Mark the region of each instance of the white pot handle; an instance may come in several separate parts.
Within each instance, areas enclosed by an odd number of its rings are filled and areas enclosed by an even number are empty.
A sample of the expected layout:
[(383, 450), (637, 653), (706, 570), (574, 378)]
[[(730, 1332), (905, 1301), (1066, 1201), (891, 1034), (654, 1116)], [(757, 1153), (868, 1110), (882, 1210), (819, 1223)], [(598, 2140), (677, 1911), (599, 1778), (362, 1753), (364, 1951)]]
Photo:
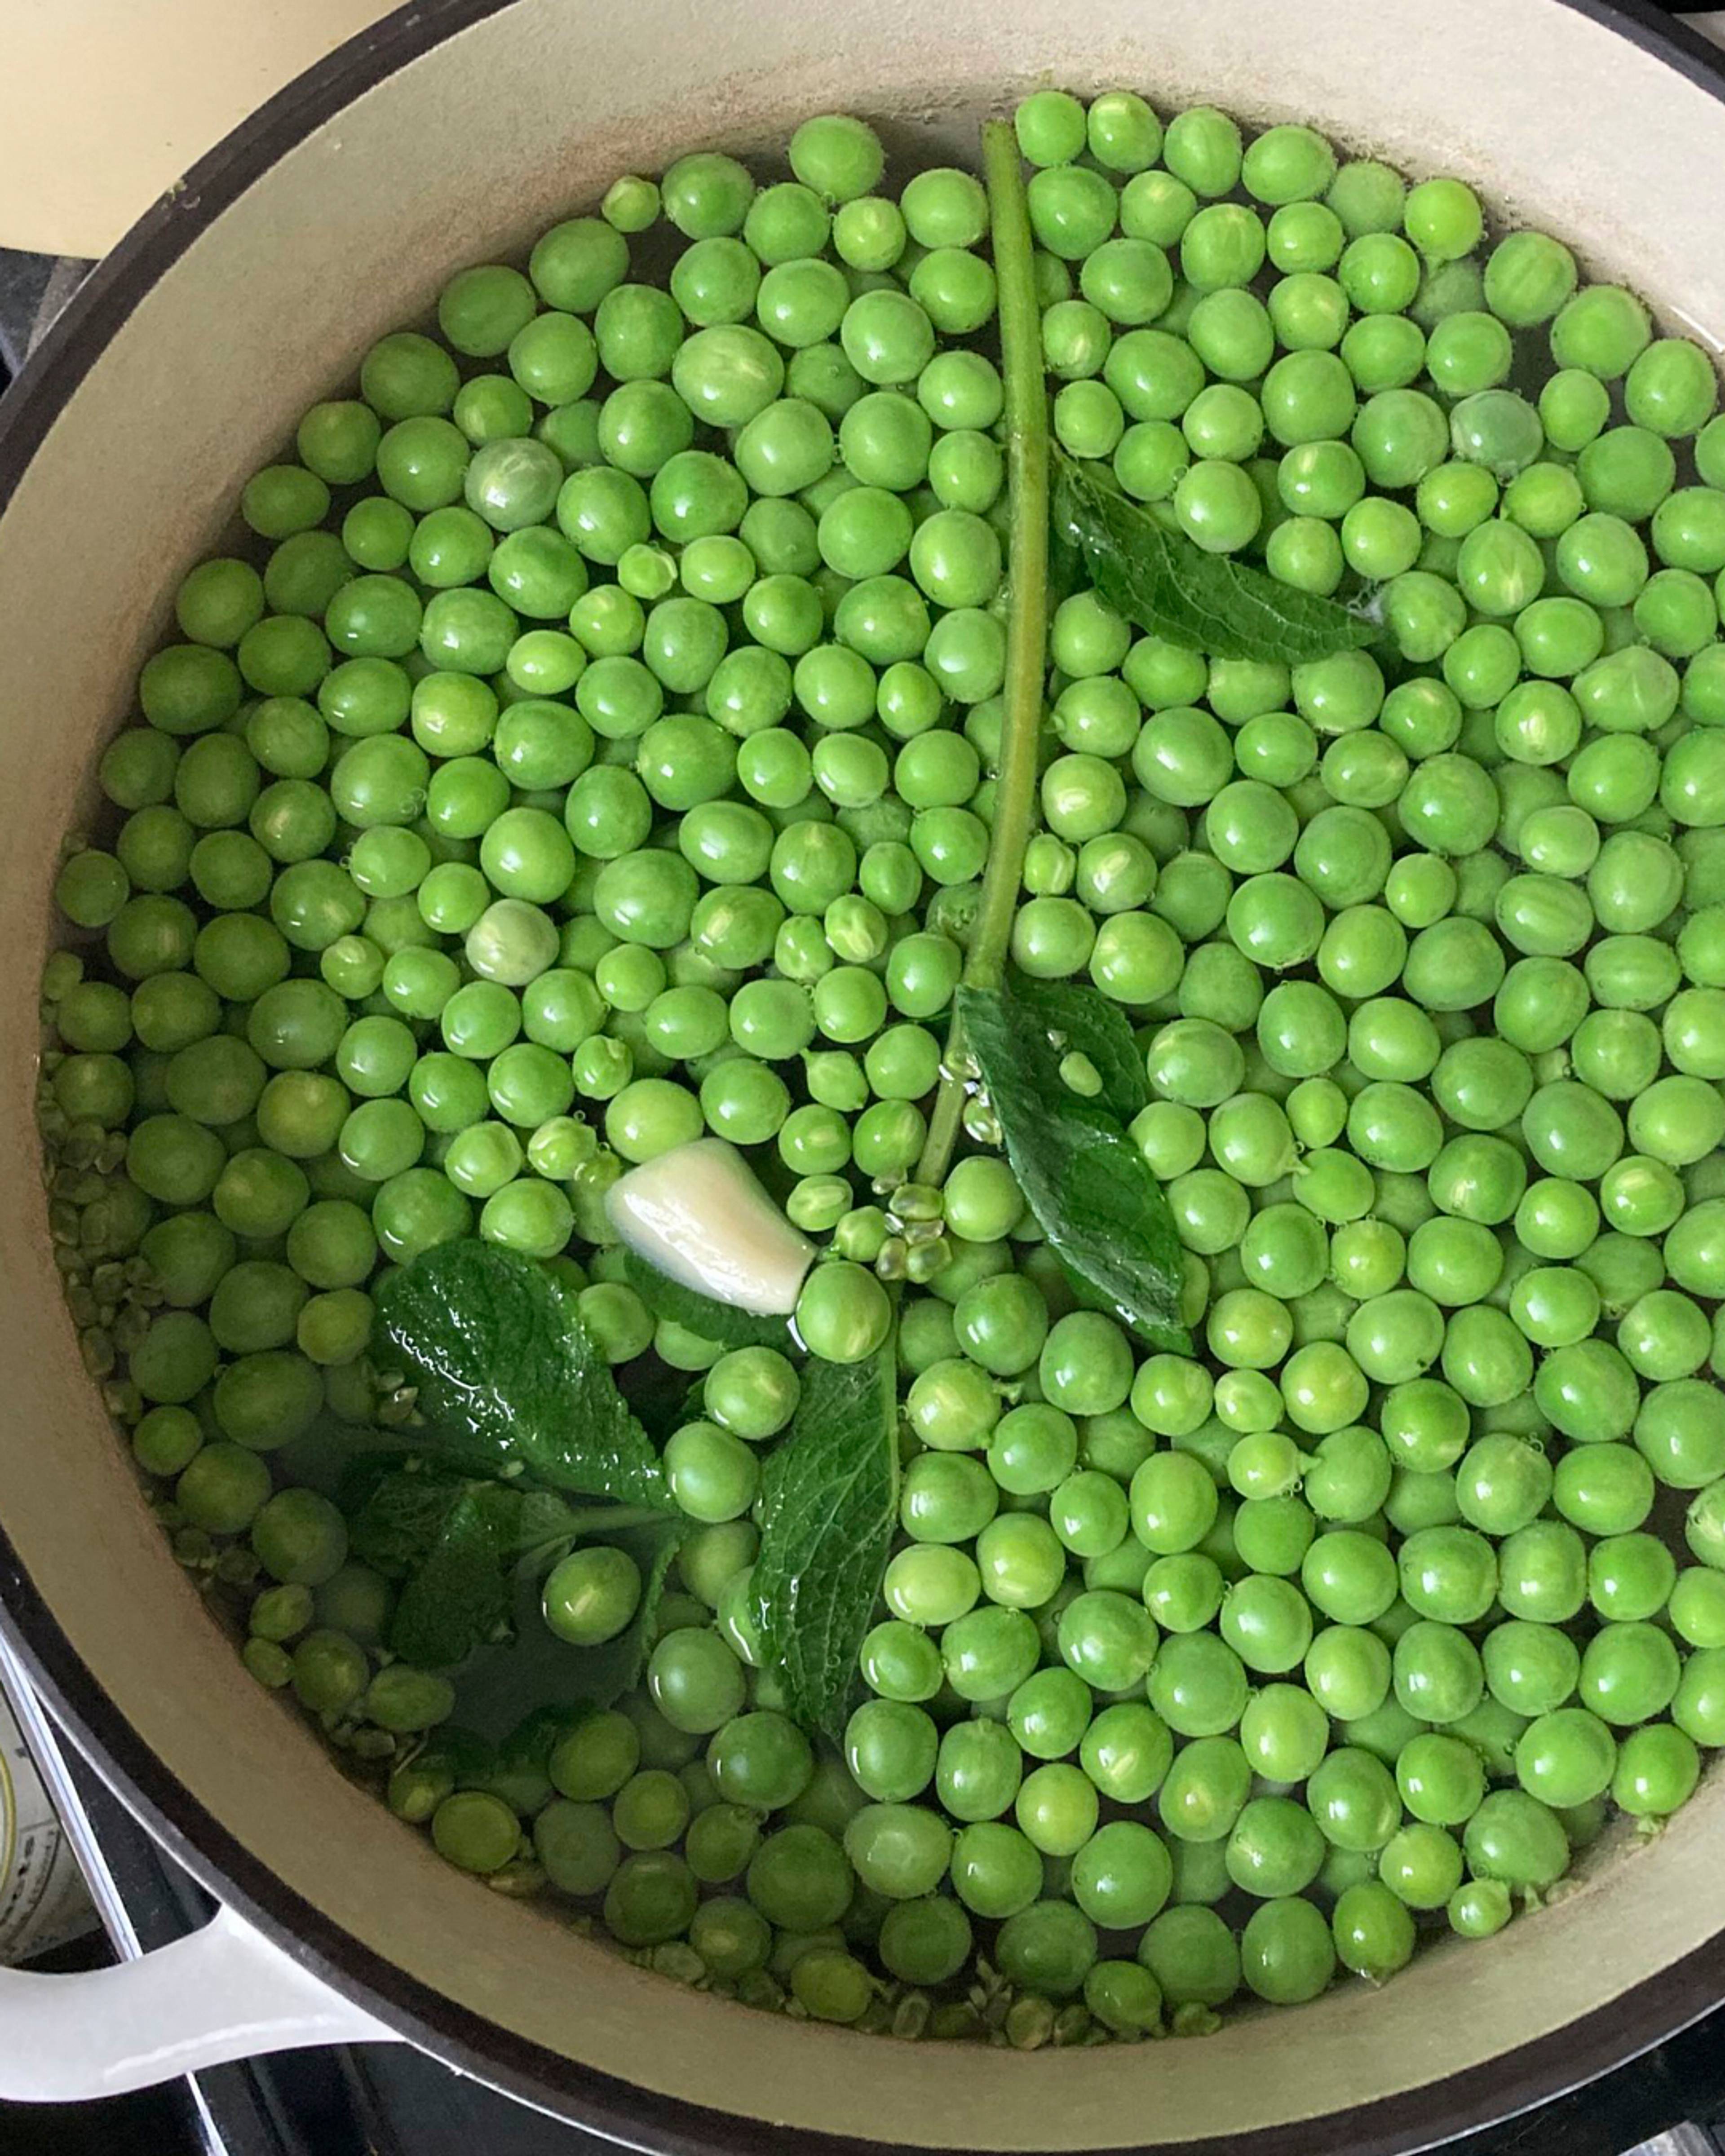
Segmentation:
[(161, 2083), (209, 2066), (275, 2051), (339, 2043), (398, 2041), (394, 2032), (346, 1999), (224, 1907), (205, 1928), (164, 1948), (113, 1967), (56, 1976), (0, 1969), (0, 2098), (22, 2102), (63, 2102), (116, 2095)]

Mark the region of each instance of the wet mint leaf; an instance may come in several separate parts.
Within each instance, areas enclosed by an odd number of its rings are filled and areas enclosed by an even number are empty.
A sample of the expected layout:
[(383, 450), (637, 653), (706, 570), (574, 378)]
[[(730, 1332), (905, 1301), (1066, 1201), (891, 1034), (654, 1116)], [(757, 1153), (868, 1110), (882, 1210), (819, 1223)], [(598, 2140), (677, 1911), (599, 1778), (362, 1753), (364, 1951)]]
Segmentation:
[(790, 1344), (788, 1322), (783, 1316), (755, 1314), (706, 1296), (676, 1282), (632, 1250), (625, 1254), (626, 1277), (655, 1317), (665, 1319), (727, 1349), (762, 1344), (788, 1352)]
[(377, 1295), (382, 1331), (413, 1373), (427, 1428), (413, 1433), (414, 1447), (472, 1472), (528, 1476), (557, 1488), (665, 1510), (671, 1503), (656, 1449), (619, 1391), (608, 1363), (580, 1325), (573, 1304), (538, 1263), (479, 1240), (461, 1240), (426, 1250), (384, 1281)]
[(467, 1489), (450, 1504), (436, 1540), (401, 1590), (391, 1625), (388, 1644), (393, 1652), (418, 1666), (437, 1671), (454, 1666), (494, 1635), (510, 1613), (511, 1594), (506, 1562), (519, 1515), (520, 1493), (501, 1486), (480, 1484)]
[(1076, 1053), (1086, 1058), (1100, 1081), (1101, 1091), (1096, 1096), (1122, 1124), (1129, 1124), (1151, 1101), (1144, 1058), (1132, 1027), (1118, 1005), (1094, 988), (1060, 981), (1036, 981), (1015, 974), (1009, 989), (1016, 1011), (1035, 1024), (1040, 1039), (1053, 1053), (1055, 1070), (1065, 1056)]
[(1078, 550), (1094, 588), (1114, 611), (1153, 634), (1218, 658), (1297, 665), (1378, 639), (1378, 625), (1333, 599), (1294, 589), (1247, 562), (1207, 552), (1123, 494), (1093, 466), (1055, 453), (1052, 517), (1054, 538)]
[(393, 1618), (389, 1643), (393, 1651), (423, 1667), (448, 1668), (496, 1635), (512, 1610), (515, 1574), (523, 1565), (541, 1574), (579, 1538), (612, 1539), (644, 1523), (657, 1524), (663, 1516), (639, 1508), (603, 1503), (574, 1508), (554, 1492), (495, 1481), (475, 1481), (414, 1460), (377, 1478), (349, 1516), (350, 1548), (355, 1556), (391, 1578), (404, 1580)]
[(442, 1536), (451, 1512), (463, 1498), (480, 1492), (497, 1523), (503, 1554), (510, 1559), (572, 1539), (614, 1517), (634, 1517), (633, 1511), (604, 1504), (573, 1507), (555, 1492), (467, 1477), (431, 1462), (408, 1456), (382, 1474), (350, 1481), (341, 1493), (353, 1555), (388, 1577), (398, 1577), (425, 1561)]
[(614, 1527), (596, 1524), (580, 1536), (583, 1546), (603, 1543), (624, 1548), (639, 1567), (643, 1584), (642, 1599), (630, 1625), (617, 1638), (593, 1647), (579, 1647), (560, 1640), (545, 1625), (540, 1607), (547, 1566), (525, 1560), (505, 1580), (505, 1614), (513, 1614), (514, 1637), (474, 1654), (457, 1681), (458, 1713), (463, 1722), (493, 1740), (504, 1738), (530, 1715), (572, 1722), (584, 1711), (610, 1707), (638, 1683), (653, 1640), (667, 1571), (689, 1524), (678, 1514), (632, 1517), (619, 1509)]
[(435, 1547), (450, 1512), (470, 1487), (469, 1477), (425, 1463), (380, 1465), (367, 1460), (345, 1479), (337, 1498), (347, 1518), (351, 1555), (388, 1577), (397, 1578), (425, 1560)]
[(789, 1431), (766, 1462), (759, 1514), (762, 1538), (752, 1579), (765, 1660), (781, 1676), (788, 1711), (807, 1727), (840, 1738), (856, 1679), (859, 1649), (873, 1618), (896, 1521), (898, 1468), (894, 1346), (891, 1341), (864, 1363), (844, 1366), (811, 1358), (803, 1366), (801, 1398)]
[[(957, 1004), (965, 1040), (1000, 1124), (1008, 1158), (1028, 1202), (1063, 1265), (1090, 1299), (1158, 1348), (1189, 1354), (1191, 1341), (1179, 1315), (1184, 1255), (1164, 1195), (1127, 1128), (1147, 1098), (1142, 1063), (1125, 1016), (1098, 991), (1014, 978), (999, 991), (960, 988)], [(1076, 1053), (1088, 1059), (1101, 1089), (1091, 1094), (1074, 1091), (1061, 1071), (1064, 1060)]]

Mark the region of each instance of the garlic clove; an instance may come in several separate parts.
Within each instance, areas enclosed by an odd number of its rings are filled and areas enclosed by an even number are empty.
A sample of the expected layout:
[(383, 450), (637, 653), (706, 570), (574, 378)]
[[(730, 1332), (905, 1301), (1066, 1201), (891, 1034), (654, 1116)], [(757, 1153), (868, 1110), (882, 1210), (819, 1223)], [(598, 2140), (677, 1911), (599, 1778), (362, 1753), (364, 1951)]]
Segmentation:
[(671, 1149), (626, 1173), (605, 1194), (607, 1219), (624, 1244), (667, 1277), (715, 1301), (758, 1315), (791, 1313), (815, 1249), (774, 1204), (737, 1150), (722, 1139), (704, 1138)]

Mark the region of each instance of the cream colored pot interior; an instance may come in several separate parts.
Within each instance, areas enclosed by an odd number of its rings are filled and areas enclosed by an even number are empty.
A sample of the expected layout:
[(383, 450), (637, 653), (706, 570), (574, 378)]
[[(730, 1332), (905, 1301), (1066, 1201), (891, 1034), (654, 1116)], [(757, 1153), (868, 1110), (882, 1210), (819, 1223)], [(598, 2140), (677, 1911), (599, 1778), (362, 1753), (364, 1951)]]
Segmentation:
[(334, 1772), (311, 1735), (252, 1685), (169, 1558), (80, 1368), (49, 1256), (31, 1126), (37, 969), (49, 926), (44, 894), (98, 747), (129, 712), (129, 683), (165, 615), (163, 594), (229, 516), (239, 480), (280, 445), (301, 408), (346, 381), (370, 339), (421, 311), (454, 267), (511, 251), (625, 169), (655, 170), (687, 146), (778, 142), (797, 116), (840, 106), (882, 119), (901, 153), (969, 158), (977, 115), (1034, 82), (1140, 87), (1162, 105), (1206, 97), (1253, 119), (1307, 118), (1415, 172), (1453, 169), (1482, 184), (1497, 206), (1548, 226), (1716, 343), (1725, 321), (1725, 107), (1618, 36), (1553, 0), (1088, 0), (1053, 9), (1039, 1), (633, 0), (625, 8), (521, 0), (408, 65), (312, 134), (197, 238), (90, 369), (0, 521), (0, 888), (12, 956), (0, 982), (0, 1272), (8, 1409), (0, 1432), (0, 1518), (36, 1586), (119, 1711), (196, 1799), (292, 1890), (413, 1978), (523, 2038), (643, 2086), (746, 2115), (916, 2144), (1055, 2149), (1239, 2135), (1462, 2072), (1598, 2008), (1725, 1927), (1725, 1779), (1718, 1776), (1671, 1829), (1487, 1948), (1434, 1952), (1378, 1995), (1351, 1984), (1299, 2013), (1237, 2021), (1209, 2042), (1035, 2056), (894, 2046), (749, 2013), (624, 1968), (545, 1916), (475, 1888)]

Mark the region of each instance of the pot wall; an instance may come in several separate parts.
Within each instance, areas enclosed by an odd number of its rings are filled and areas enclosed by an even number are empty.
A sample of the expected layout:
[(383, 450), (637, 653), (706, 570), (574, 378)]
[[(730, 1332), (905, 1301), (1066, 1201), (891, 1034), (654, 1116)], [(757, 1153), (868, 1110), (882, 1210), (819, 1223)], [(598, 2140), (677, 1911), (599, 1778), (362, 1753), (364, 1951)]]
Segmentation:
[[(1316, 0), (1293, 12), (1271, 0), (1091, 0), (1053, 16), (1034, 0), (850, 0), (843, 8), (733, 0), (639, 0), (625, 9), (520, 0), (461, 30), (333, 114), (316, 83), (265, 116), (263, 141), (311, 131), (211, 218), (234, 168), (218, 159), (161, 213), (146, 244), (167, 265), (124, 320), (125, 267), (75, 311), (0, 446), (0, 477), (18, 482), (0, 526), (0, 794), (9, 808), (0, 886), (13, 954), (0, 984), (0, 1341), (11, 1396), (0, 1445), (0, 1521), (23, 1577), (0, 1576), (49, 1671), (157, 1808), (270, 1916), (381, 1994), (386, 2016), (424, 2015), (433, 2042), (467, 2042), (484, 2022), (500, 2072), (537, 2075), (577, 2101), (584, 2068), (747, 2118), (918, 2146), (1056, 2150), (1243, 2138), (1482, 2068), (1603, 2007), (1725, 1928), (1725, 1784), (1717, 1778), (1666, 1833), (1482, 1952), (1435, 1952), (1379, 1995), (1351, 1984), (1297, 2014), (1235, 2022), (1209, 2042), (1041, 2056), (896, 2046), (775, 2019), (686, 1993), (619, 1964), (543, 1914), (476, 1890), (338, 1775), (300, 1722), (250, 1684), (167, 1553), (80, 1368), (48, 1252), (32, 1124), (36, 973), (50, 927), (44, 894), (96, 751), (129, 711), (130, 680), (167, 613), (163, 593), (229, 517), (239, 478), (279, 449), (303, 406), (341, 385), (375, 335), (420, 313), (454, 267), (512, 250), (626, 168), (652, 170), (696, 144), (781, 142), (798, 116), (839, 105), (880, 117), (900, 152), (972, 159), (977, 115), (1036, 81), (1140, 86), (1163, 106), (1203, 96), (1253, 119), (1304, 117), (1414, 171), (1459, 170), (1509, 210), (1561, 234), (1715, 342), (1725, 323), (1725, 112), (1714, 94), (1558, 0), (1382, 0), (1372, 8)], [(1574, 2055), (1574, 2079), (1605, 2061), (1609, 2025)], [(44, 412), (64, 403), (19, 476)], [(419, 9), (434, 26), (475, 10)]]

